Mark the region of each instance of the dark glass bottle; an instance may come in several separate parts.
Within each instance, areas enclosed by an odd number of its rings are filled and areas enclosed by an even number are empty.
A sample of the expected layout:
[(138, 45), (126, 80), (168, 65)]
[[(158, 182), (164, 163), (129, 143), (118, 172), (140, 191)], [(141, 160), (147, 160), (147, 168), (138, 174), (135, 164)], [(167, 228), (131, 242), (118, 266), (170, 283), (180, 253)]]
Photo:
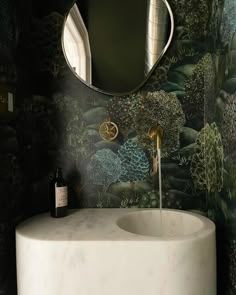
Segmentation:
[(63, 178), (62, 171), (61, 167), (56, 169), (56, 170), (54, 179), (51, 181), (50, 186), (50, 212), (52, 217), (58, 218), (63, 217), (67, 215), (68, 203), (68, 190), (66, 182)]

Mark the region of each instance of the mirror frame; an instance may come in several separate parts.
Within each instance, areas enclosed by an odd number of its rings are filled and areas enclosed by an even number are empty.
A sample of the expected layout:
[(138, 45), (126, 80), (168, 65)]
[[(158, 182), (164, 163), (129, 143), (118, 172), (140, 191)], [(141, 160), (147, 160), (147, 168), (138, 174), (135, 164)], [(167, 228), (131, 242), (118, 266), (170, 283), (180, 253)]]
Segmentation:
[(106, 91), (94, 86), (94, 85), (88, 83), (79, 76), (73, 69), (69, 62), (68, 58), (67, 58), (65, 49), (64, 44), (64, 31), (67, 19), (71, 9), (76, 4), (76, 0), (74, 0), (72, 5), (69, 10), (68, 13), (66, 13), (63, 25), (61, 37), (61, 44), (63, 52), (64, 57), (69, 68), (75, 77), (78, 79), (85, 85), (91, 89), (103, 94), (113, 96), (126, 96), (138, 91), (146, 82), (152, 74), (156, 67), (157, 66), (169, 47), (173, 38), (175, 25), (174, 18), (174, 16), (170, 5), (167, 0), (162, 0), (165, 5), (166, 5), (170, 18), (170, 32), (169, 37), (166, 44), (157, 60), (148, 74), (144, 79), (138, 86), (131, 90), (130, 91), (121, 93), (111, 92)]

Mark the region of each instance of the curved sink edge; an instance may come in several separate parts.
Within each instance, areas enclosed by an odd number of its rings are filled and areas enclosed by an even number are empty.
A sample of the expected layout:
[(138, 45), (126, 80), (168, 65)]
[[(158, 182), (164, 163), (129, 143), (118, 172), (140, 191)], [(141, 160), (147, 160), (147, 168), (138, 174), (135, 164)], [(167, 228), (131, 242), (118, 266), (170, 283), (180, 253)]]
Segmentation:
[(206, 217), (196, 213), (191, 212), (193, 211), (188, 211), (176, 209), (163, 208), (162, 211), (175, 212), (176, 212), (196, 217), (197, 218), (201, 221), (203, 225), (202, 225), (201, 229), (191, 234), (184, 235), (180, 236), (160, 236), (148, 235), (140, 234), (125, 230), (118, 225), (118, 222), (126, 216), (137, 214), (137, 212), (155, 211), (159, 211), (161, 209), (155, 208), (136, 208), (138, 209), (131, 212), (125, 213), (124, 214), (124, 215), (119, 217), (116, 221), (116, 226), (122, 231), (134, 236), (138, 236), (142, 237), (153, 238), (149, 241), (168, 242), (174, 242), (172, 241), (179, 242), (189, 240), (189, 241), (197, 239), (201, 239), (211, 235), (215, 235), (216, 227), (213, 221)]
[[(75, 242), (90, 242), (94, 241), (103, 243), (112, 241), (116, 242), (121, 241), (132, 243), (132, 242), (136, 243), (137, 241), (141, 243), (144, 242), (158, 242), (172, 241), (179, 242), (187, 240), (193, 240), (197, 238), (204, 238), (208, 235), (215, 234), (215, 224), (208, 218), (192, 212), (183, 210), (173, 209), (164, 208), (163, 210), (180, 212), (198, 217), (209, 225), (207, 230), (203, 231), (200, 231), (201, 234), (198, 232), (192, 235), (182, 236), (181, 239), (174, 237), (159, 237), (147, 235), (142, 235), (133, 233), (125, 230), (121, 228), (117, 225), (117, 220), (125, 215), (133, 214), (134, 213), (144, 211), (158, 211), (158, 208), (114, 208), (104, 208), (100, 209), (96, 208), (85, 208), (83, 209), (75, 210), (76, 212), (81, 211), (122, 211), (122, 214), (116, 219), (115, 215), (112, 218), (113, 225), (113, 229), (116, 229), (120, 236), (119, 239), (112, 237), (108, 240), (107, 237), (99, 239), (87, 239), (79, 240), (73, 237), (70, 241), (70, 239), (67, 240), (59, 238), (54, 239), (48, 238), (47, 239), (35, 236), (31, 236), (23, 231), (22, 230), (22, 226), (26, 225), (30, 222), (39, 217), (49, 217), (49, 212), (44, 212), (38, 215), (32, 216), (22, 222), (16, 226), (15, 234), (16, 238), (28, 240), (38, 242), (36, 241), (46, 242), (44, 243), (51, 242), (62, 243), (66, 241)], [(124, 232), (123, 238), (121, 232)]]

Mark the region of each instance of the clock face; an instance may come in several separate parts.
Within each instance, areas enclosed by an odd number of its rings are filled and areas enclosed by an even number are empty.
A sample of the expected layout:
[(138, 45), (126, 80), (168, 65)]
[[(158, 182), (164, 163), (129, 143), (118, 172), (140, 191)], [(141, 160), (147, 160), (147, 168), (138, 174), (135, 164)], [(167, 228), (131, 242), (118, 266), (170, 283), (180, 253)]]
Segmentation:
[(110, 141), (114, 140), (118, 135), (118, 127), (114, 122), (108, 121), (107, 122), (103, 122), (99, 128), (99, 133), (101, 137), (105, 140)]

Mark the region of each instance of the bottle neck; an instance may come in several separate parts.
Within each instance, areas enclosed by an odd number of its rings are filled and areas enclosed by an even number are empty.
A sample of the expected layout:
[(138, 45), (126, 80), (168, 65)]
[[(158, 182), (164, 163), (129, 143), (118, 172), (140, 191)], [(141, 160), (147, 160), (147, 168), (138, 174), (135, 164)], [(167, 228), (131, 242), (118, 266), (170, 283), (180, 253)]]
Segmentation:
[(58, 178), (62, 179), (63, 178), (62, 169), (61, 168), (57, 168), (55, 173), (55, 177)]

